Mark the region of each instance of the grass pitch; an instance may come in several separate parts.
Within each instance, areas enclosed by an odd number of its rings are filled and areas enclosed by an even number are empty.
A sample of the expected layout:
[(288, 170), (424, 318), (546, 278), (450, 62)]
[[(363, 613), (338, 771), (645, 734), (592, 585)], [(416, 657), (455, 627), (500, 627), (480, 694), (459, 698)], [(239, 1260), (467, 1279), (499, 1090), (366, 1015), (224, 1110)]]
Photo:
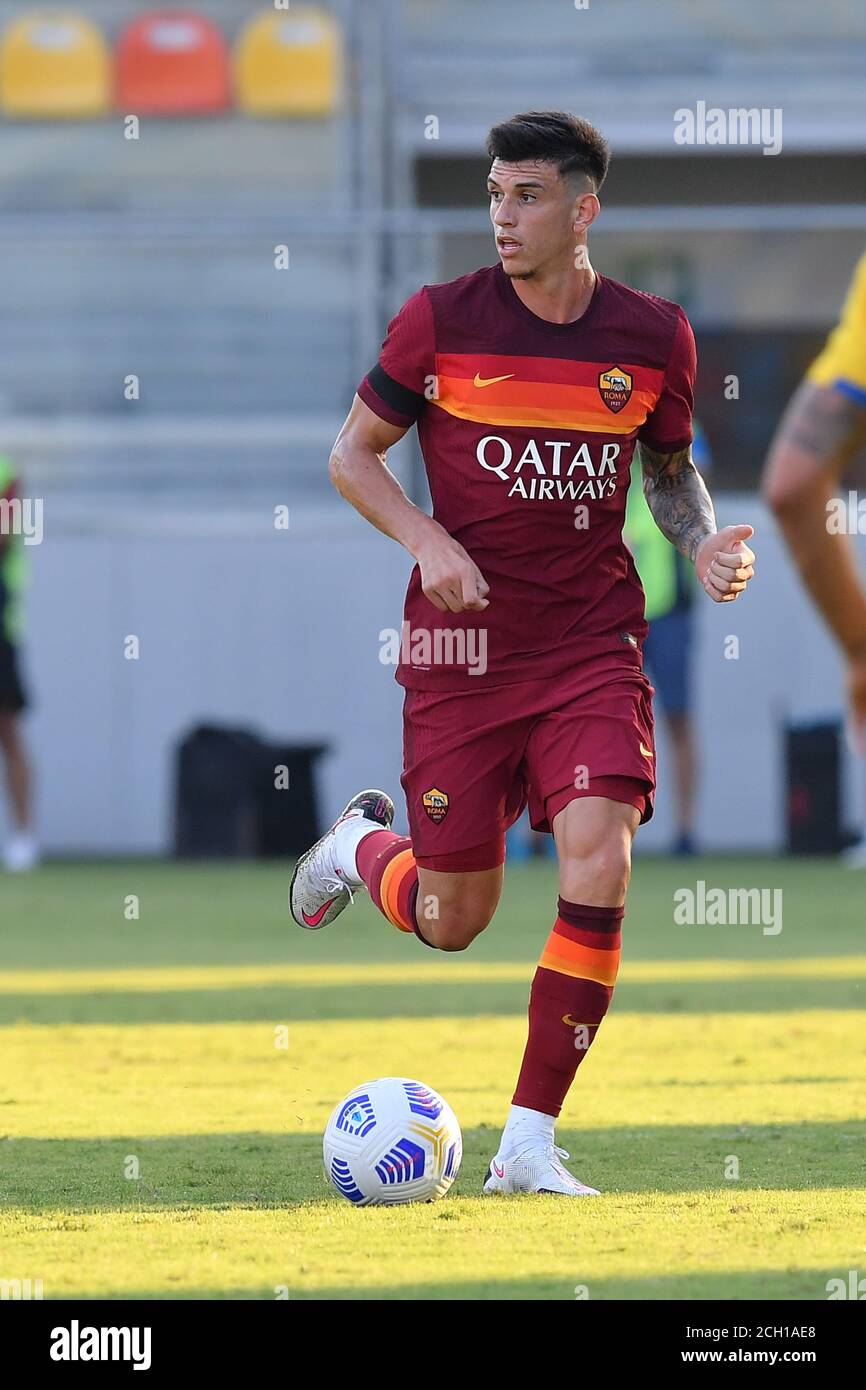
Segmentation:
[[(637, 860), (624, 930), (623, 962), (613, 1007), (579, 1072), (557, 1132), (578, 1177), (604, 1190), (599, 1199), (480, 1198), (480, 1187), (510, 1099), (523, 1047), (529, 982), (556, 909), (556, 869), (547, 862), (508, 869), (504, 901), (491, 927), (465, 955), (435, 954), (389, 927), (364, 898), (326, 931), (304, 934), (286, 918), (287, 869), (272, 866), (58, 865), (0, 885), (0, 1279), (43, 1280), (44, 1297), (538, 1299), (825, 1299), (827, 1279), (866, 1272), (866, 1055), (863, 875), (819, 861)], [(393, 1073), (416, 1076), (445, 1093), (464, 1127), (465, 1157), (459, 1180), (446, 1200), (426, 1206), (357, 1210), (330, 1191), (321, 1172), (321, 1133), (334, 1102), (359, 1081)], [(677, 926), (672, 893), (700, 879), (713, 886), (782, 888), (783, 930), (773, 937), (756, 926)], [(130, 894), (138, 898), (139, 917), (128, 920)]]

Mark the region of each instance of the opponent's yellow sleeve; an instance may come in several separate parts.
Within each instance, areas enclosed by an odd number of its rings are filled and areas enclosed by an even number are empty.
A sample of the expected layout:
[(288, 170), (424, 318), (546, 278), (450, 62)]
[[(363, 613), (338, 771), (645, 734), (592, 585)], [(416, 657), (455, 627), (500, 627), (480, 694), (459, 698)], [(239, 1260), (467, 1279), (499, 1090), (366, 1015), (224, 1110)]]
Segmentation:
[(857, 265), (846, 297), (839, 323), (831, 332), (823, 349), (807, 371), (806, 378), (818, 385), (834, 387), (866, 405), (866, 252)]

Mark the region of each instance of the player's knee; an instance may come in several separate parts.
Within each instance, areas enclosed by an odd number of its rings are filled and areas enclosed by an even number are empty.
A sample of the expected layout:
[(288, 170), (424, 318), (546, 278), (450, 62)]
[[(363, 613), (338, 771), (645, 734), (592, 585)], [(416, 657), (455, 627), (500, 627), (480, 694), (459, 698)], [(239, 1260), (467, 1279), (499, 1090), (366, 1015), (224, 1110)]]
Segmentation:
[(17, 724), (16, 717), (8, 711), (0, 711), (0, 747), (7, 751), (11, 750), (15, 745), (17, 734)]
[(445, 923), (437, 926), (435, 933), (435, 945), (437, 949), (447, 952), (459, 952), (468, 949), (477, 935), (478, 931), (470, 931), (464, 923)]
[(493, 909), (488, 910), (483, 905), (474, 905), (463, 908), (448, 909), (428, 925), (420, 924), (421, 932), (435, 943), (438, 949), (451, 952), (466, 950), (478, 935), (488, 926), (493, 914)]
[(631, 874), (631, 862), (630, 841), (623, 837), (613, 836), (583, 853), (573, 852), (568, 854), (561, 866), (561, 876), (566, 898), (579, 903), (591, 894), (596, 898), (600, 895), (605, 901), (620, 901), (625, 895)]

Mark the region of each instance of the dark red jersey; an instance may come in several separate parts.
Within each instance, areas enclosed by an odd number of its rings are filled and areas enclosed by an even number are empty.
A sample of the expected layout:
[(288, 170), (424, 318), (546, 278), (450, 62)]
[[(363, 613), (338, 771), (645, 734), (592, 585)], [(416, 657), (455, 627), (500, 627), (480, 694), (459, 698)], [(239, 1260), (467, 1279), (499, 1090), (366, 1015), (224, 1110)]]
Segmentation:
[(696, 346), (690, 326), (680, 306), (599, 275), (587, 312), (575, 323), (555, 324), (538, 317), (523, 304), (499, 264), (414, 294), (390, 323), (378, 364), (359, 386), (359, 396), (380, 418), (402, 427), (416, 422), (437, 522), (465, 548), (491, 586), (484, 612), (440, 613), (422, 593), (417, 565), (412, 574), (406, 599), (398, 681), (411, 688), (456, 689), (556, 676), (594, 654), (644, 642), (644, 593), (621, 533), (635, 440), (667, 453), (690, 443)]

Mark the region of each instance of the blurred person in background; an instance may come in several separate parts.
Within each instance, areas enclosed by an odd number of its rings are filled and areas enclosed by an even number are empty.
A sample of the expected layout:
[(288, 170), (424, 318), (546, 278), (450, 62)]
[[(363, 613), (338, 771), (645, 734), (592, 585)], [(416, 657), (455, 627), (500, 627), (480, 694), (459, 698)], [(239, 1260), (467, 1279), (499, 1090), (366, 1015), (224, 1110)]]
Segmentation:
[[(763, 474), (763, 494), (776, 517), (809, 593), (842, 650), (846, 666), (846, 683), (852, 740), (860, 755), (866, 753), (866, 590), (849, 534), (858, 530), (859, 508), (848, 527), (829, 524), (833, 498), (838, 497), (848, 469), (866, 440), (866, 252), (856, 267), (839, 321), (791, 399), (772, 442)], [(866, 868), (866, 837), (846, 855), (850, 863)], [(861, 459), (856, 471), (861, 481), (864, 472)]]
[(0, 455), (0, 749), (3, 755), (12, 819), (12, 833), (3, 850), (3, 864), (8, 871), (19, 872), (35, 867), (38, 856), (32, 821), (32, 781), (21, 730), (21, 715), (28, 704), (19, 673), (18, 643), (21, 626), (20, 598), (24, 575), (24, 554), (23, 537), (10, 524), (12, 514), (10, 508), (17, 495), (17, 477), (11, 461)]
[[(660, 531), (645, 499), (639, 461), (634, 463), (628, 496), (623, 536), (633, 555), (646, 598), (645, 617), (650, 627), (642, 649), (649, 674), (660, 696), (663, 715), (673, 745), (677, 827), (674, 852), (679, 855), (695, 854), (695, 809), (698, 774), (697, 743), (692, 717), (692, 695), (693, 603), (699, 587), (693, 568)], [(712, 464), (705, 435), (695, 419), (692, 458), (702, 476)]]

